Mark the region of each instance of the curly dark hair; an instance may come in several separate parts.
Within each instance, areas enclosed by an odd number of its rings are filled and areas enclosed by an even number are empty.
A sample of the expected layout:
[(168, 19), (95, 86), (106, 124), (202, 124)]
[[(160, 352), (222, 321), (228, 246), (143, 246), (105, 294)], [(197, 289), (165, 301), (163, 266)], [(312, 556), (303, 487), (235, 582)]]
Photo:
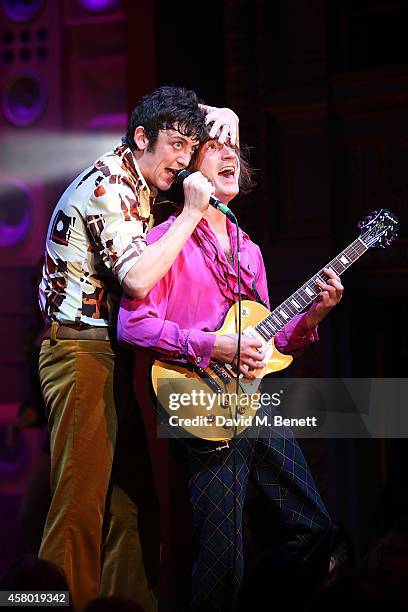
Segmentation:
[(200, 102), (195, 92), (181, 87), (169, 86), (162, 86), (151, 93), (142, 97), (131, 113), (126, 134), (122, 140), (123, 145), (128, 146), (132, 151), (137, 149), (134, 139), (134, 133), (137, 126), (142, 126), (149, 141), (148, 150), (153, 150), (160, 130), (167, 129), (177, 129), (182, 135), (196, 139), (200, 142), (206, 137), (205, 112), (198, 106)]

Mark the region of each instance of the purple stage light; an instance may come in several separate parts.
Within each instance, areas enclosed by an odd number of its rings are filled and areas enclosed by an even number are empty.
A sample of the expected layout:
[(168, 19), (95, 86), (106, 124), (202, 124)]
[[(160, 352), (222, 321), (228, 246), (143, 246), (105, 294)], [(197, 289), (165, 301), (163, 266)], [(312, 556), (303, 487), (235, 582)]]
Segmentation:
[(33, 125), (42, 116), (47, 104), (47, 90), (44, 82), (41, 76), (36, 72), (32, 70), (26, 70), (13, 73), (5, 83), (2, 96), (2, 107), (4, 115), (13, 126), (20, 127), (27, 127)]
[(121, 0), (79, 0), (79, 3), (86, 9), (92, 12), (105, 12), (113, 9), (120, 5)]
[(0, 183), (0, 247), (12, 247), (18, 245), (26, 239), (31, 229), (33, 222), (34, 206), (30, 191), (22, 182), (14, 182)]
[(6, 16), (12, 21), (20, 23), (24, 23), (32, 21), (42, 10), (44, 5), (44, 0), (0, 0), (0, 4)]

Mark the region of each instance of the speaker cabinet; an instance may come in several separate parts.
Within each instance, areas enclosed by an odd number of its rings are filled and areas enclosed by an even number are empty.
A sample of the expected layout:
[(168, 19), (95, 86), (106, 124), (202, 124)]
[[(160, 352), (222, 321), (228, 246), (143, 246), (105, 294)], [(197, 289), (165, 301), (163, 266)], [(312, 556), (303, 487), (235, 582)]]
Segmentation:
[(63, 17), (65, 36), (65, 47), (67, 51), (65, 62), (70, 94), (67, 121), (70, 129), (123, 129), (126, 123), (125, 50), (124, 15), (122, 2), (115, 0), (65, 0)]
[(2, 0), (0, 4), (1, 15), (0, 28), (1, 97), (0, 129), (27, 128), (41, 129), (59, 127), (61, 123), (60, 52), (61, 48), (60, 1), (33, 0), (29, 3), (22, 0)]
[(45, 236), (48, 222), (48, 214), (45, 210), (44, 202), (45, 200), (43, 183), (10, 177), (0, 178), (0, 267), (14, 268), (16, 267), (35, 266), (44, 253)]

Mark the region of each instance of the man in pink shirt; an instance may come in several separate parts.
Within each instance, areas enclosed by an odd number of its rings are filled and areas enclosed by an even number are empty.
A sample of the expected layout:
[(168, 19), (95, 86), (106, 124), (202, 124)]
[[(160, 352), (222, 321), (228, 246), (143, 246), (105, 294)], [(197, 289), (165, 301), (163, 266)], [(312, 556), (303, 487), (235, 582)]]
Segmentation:
[[(220, 444), (196, 439), (178, 442), (178, 455), (188, 473), (188, 492), (193, 524), (193, 563), (191, 603), (192, 610), (227, 610), (233, 607), (243, 574), (242, 510), (249, 477), (254, 478), (270, 500), (278, 505), (283, 523), (293, 529), (291, 543), (299, 557), (307, 563), (322, 567), (329, 564), (330, 520), (299, 447), (291, 434), (276, 435), (273, 431), (258, 439), (239, 435), (226, 447), (219, 449)], [(156, 355), (205, 367), (209, 364), (210, 358), (237, 366), (237, 334), (214, 335), (213, 331), (220, 328), (230, 307), (238, 300), (236, 241), (236, 227), (217, 209), (210, 206), (168, 272), (142, 301), (123, 296), (119, 315), (118, 330), (120, 340), (127, 345), (153, 351)], [(200, 149), (195, 167), (215, 186), (215, 196), (226, 205), (243, 189), (251, 187), (249, 168), (241, 153), (228, 142), (222, 144), (210, 138)], [(307, 313), (297, 315), (274, 338), (278, 351), (297, 355), (318, 338), (316, 326), (340, 300), (343, 290), (340, 280), (334, 272), (327, 270), (328, 282), (320, 283), (321, 293)], [(247, 234), (240, 230), (241, 293), (244, 299), (262, 301), (269, 307), (266, 274), (259, 247), (250, 240)], [(251, 371), (263, 366), (265, 358), (260, 340), (241, 335), (241, 359), (238, 367), (250, 377)], [(168, 229), (177, 217), (173, 215), (168, 221), (150, 230), (147, 239), (148, 243), (157, 241)], [(136, 358), (135, 387), (146, 386), (147, 371), (142, 359)]]

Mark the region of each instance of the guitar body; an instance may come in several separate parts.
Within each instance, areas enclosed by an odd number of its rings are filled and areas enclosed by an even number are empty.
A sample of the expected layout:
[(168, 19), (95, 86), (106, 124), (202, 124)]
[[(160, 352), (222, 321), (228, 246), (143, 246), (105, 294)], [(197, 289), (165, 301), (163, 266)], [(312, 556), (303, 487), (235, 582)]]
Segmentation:
[[(151, 375), (154, 390), (163, 409), (168, 413), (170, 425), (181, 427), (195, 436), (210, 440), (229, 440), (250, 426), (259, 406), (259, 386), (262, 378), (268, 374), (284, 369), (292, 362), (293, 357), (279, 353), (274, 344), (274, 336), (295, 316), (302, 311), (318, 297), (320, 290), (317, 279), (324, 282), (328, 279), (323, 268), (272, 312), (259, 303), (246, 300), (241, 302), (242, 334), (256, 337), (263, 343), (267, 364), (265, 368), (256, 371), (257, 378), (253, 380), (240, 376), (238, 380), (239, 389), (236, 393), (237, 376), (228, 366), (211, 361), (208, 367), (203, 369), (191, 364), (186, 367), (158, 360), (154, 362)], [(325, 266), (340, 275), (371, 247), (387, 247), (395, 239), (399, 226), (397, 217), (387, 209), (373, 212), (360, 223), (360, 236)], [(229, 309), (222, 328), (215, 333), (219, 335), (238, 333), (238, 303)]]
[[(289, 366), (293, 359), (291, 355), (283, 355), (275, 347), (273, 338), (266, 342), (255, 329), (256, 325), (271, 313), (266, 307), (256, 302), (245, 300), (241, 302), (242, 326), (242, 333), (254, 336), (262, 341), (266, 349), (267, 366), (255, 372), (257, 376), (255, 380), (239, 377), (239, 394), (236, 396), (236, 374), (219, 363), (219, 372), (211, 367), (205, 369), (189, 367), (157, 360), (153, 363), (151, 377), (154, 391), (163, 409), (174, 419), (169, 422), (181, 427), (191, 434), (200, 438), (217, 441), (230, 439), (247, 428), (251, 423), (258, 408), (258, 389), (262, 378), (268, 374), (284, 369)], [(222, 327), (214, 334), (221, 335), (238, 333), (238, 302), (229, 309)], [(185, 399), (181, 402), (177, 402), (176, 397)], [(238, 418), (234, 421), (236, 408)], [(189, 403), (188, 398), (193, 399)]]

